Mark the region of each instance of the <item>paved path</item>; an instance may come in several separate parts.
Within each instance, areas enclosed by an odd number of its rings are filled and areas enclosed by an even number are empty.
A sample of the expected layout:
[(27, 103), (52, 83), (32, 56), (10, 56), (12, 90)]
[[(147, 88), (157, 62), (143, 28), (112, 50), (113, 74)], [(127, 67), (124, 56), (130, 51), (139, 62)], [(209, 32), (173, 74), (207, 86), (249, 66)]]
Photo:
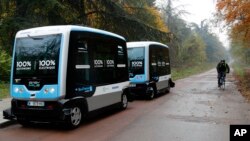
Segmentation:
[(151, 100), (137, 100), (129, 104), (127, 109), (123, 111), (107, 113), (87, 121), (78, 128), (74, 130), (66, 131), (60, 128), (51, 126), (51, 124), (46, 126), (22, 127), (21, 125), (17, 124), (9, 126), (0, 130), (0, 140), (17, 141), (49, 141), (53, 140), (70, 141), (97, 141), (181, 141), (229, 141), (229, 129), (231, 124), (250, 124), (250, 106), (236, 89), (235, 80), (231, 74), (227, 76), (226, 85), (226, 89), (222, 90), (217, 87), (216, 69), (204, 73), (176, 81), (176, 87), (170, 91), (170, 93)]
[(0, 99), (0, 128), (3, 127), (4, 127), (12, 123), (13, 123), (13, 122), (9, 120), (3, 119), (3, 110), (4, 110), (11, 107), (11, 98), (7, 98), (3, 99)]

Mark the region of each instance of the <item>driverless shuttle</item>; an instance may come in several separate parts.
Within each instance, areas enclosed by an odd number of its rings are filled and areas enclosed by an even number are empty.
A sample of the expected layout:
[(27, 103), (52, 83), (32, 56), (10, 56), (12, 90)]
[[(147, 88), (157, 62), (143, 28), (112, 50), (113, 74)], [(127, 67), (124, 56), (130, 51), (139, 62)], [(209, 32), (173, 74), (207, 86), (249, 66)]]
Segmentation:
[(161, 93), (159, 92), (163, 92), (165, 93), (170, 91), (170, 86), (171, 88), (173, 83), (171, 80), (170, 62), (169, 55), (169, 47), (161, 43), (155, 42), (145, 41), (141, 41), (139, 42), (129, 42), (127, 43), (128, 51), (128, 55), (129, 75), (131, 84), (130, 85), (130, 90), (133, 94), (141, 96), (146, 96), (150, 99), (153, 99), (155, 95)]
[(35, 121), (63, 122), (70, 127), (77, 127), (85, 116), (90, 112), (95, 111), (104, 107), (116, 105), (123, 109), (127, 107), (130, 97), (128, 88), (129, 84), (127, 53), (126, 42), (124, 38), (116, 34), (101, 30), (86, 27), (66, 25), (68, 26), (53, 26), (41, 27), (24, 30), (19, 31), (16, 35), (13, 55), (10, 90), (12, 98), (11, 112), (16, 118), (19, 123), (25, 125)]

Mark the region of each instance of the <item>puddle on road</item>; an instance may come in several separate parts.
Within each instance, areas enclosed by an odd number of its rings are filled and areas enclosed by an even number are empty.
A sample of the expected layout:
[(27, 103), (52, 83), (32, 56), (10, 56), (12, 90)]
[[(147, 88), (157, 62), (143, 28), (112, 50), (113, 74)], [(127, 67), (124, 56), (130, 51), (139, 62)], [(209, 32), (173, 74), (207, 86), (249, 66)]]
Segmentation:
[(171, 119), (183, 121), (190, 122), (199, 123), (203, 123), (218, 124), (224, 124), (224, 125), (226, 124), (227, 125), (231, 123), (235, 123), (233, 122), (238, 120), (240, 119), (231, 119), (223, 118), (209, 117), (207, 116), (197, 117), (193, 115), (188, 116), (186, 115), (167, 115), (164, 117)]
[(207, 105), (208, 106), (212, 106), (213, 105), (211, 101), (197, 101), (194, 103), (198, 104)]

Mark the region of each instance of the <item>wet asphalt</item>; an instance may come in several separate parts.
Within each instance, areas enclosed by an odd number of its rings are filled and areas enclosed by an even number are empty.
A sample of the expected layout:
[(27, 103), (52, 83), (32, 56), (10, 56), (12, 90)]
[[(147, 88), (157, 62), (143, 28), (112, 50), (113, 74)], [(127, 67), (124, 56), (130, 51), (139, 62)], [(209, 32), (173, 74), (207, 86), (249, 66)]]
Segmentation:
[(0, 129), (0, 140), (39, 141), (62, 140), (77, 141), (81, 140), (82, 141), (135, 141), (229, 141), (229, 129), (231, 124), (250, 124), (250, 103), (246, 102), (245, 100), (237, 90), (235, 83), (236, 81), (231, 74), (228, 75), (226, 81), (226, 89), (224, 90), (217, 87), (217, 75), (215, 69), (214, 69), (204, 73), (175, 81), (176, 85), (168, 94), (162, 95), (150, 101), (143, 99), (139, 99), (129, 104), (128, 108), (124, 111), (114, 111), (105, 113), (93, 118), (89, 119), (78, 128), (74, 130), (63, 130), (59, 127), (53, 127), (49, 124), (45, 126), (23, 127), (18, 124), (16, 124)]

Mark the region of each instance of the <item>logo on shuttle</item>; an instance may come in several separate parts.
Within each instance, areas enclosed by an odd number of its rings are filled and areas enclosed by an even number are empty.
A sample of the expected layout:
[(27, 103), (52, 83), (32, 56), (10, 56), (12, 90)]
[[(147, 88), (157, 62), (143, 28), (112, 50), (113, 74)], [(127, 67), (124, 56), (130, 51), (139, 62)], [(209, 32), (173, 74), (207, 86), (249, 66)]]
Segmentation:
[(55, 69), (55, 64), (56, 66), (55, 60), (39, 60), (39, 68), (40, 70), (49, 69)]
[(106, 66), (109, 67), (114, 67), (114, 60), (106, 60)]
[(94, 66), (95, 68), (102, 67), (103, 67), (103, 63), (104, 65), (103, 60), (94, 60)]
[(16, 65), (16, 69), (19, 70), (31, 70), (31, 65), (32, 67), (31, 62), (32, 61), (18, 61)]
[(132, 61), (131, 64), (132, 67), (143, 67), (143, 61)]

